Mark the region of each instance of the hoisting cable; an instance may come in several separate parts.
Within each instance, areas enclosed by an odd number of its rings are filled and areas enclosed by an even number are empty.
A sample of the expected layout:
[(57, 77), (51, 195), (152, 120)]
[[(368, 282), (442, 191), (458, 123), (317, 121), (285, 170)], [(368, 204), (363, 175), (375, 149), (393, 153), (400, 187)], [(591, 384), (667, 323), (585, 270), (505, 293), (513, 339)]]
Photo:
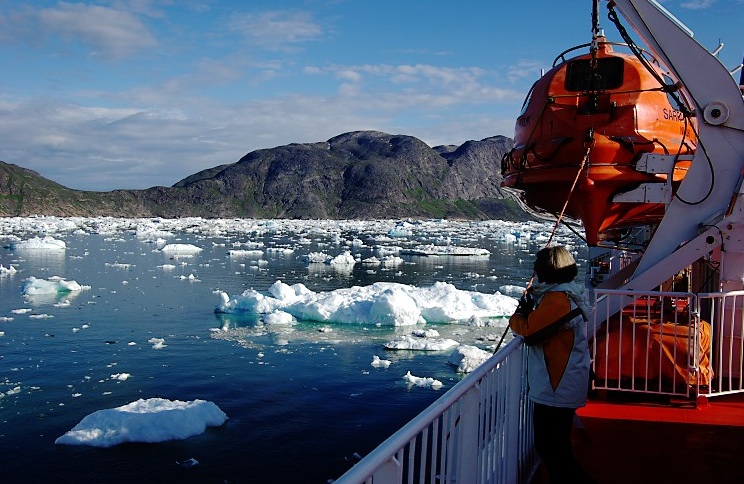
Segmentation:
[[(614, 9), (613, 4), (609, 2), (608, 7), (608, 17), (613, 23), (628, 47), (651, 74), (660, 84), (665, 92), (673, 98), (681, 112), (683, 113), (685, 120), (693, 114), (681, 100), (676, 91), (679, 89), (678, 83), (674, 85), (669, 86), (657, 72), (649, 65), (647, 60), (642, 54), (641, 50), (634, 42), (624, 27), (620, 22), (618, 14)], [(696, 129), (694, 125), (689, 125), (698, 139), (697, 143), (697, 147), (702, 149), (709, 167), (711, 175), (711, 182), (708, 191), (702, 198), (697, 201), (693, 202), (682, 199), (676, 192), (675, 197), (682, 203), (686, 205), (696, 205), (705, 201), (712, 194), (715, 184), (715, 172), (709, 155), (703, 143), (701, 143)]]
[[(588, 147), (577, 172), (576, 176), (568, 193), (566, 200), (547, 241), (544, 247), (549, 247), (556, 232), (561, 222), (566, 210), (572, 194), (585, 167), (589, 158), (591, 150), (593, 146), (593, 130), (591, 127), (586, 138), (591, 139), (591, 143), (588, 143)], [(500, 348), (509, 329), (508, 323), (493, 353), (495, 354)], [(533, 272), (524, 290), (523, 294), (526, 294), (529, 290), (533, 283), (536, 275), (533, 269)]]
[(704, 145), (701, 141), (694, 124), (689, 125), (697, 139), (697, 144), (696, 149), (702, 149), (710, 171), (711, 181), (707, 193), (697, 201), (694, 202), (688, 201), (680, 197), (678, 193), (675, 192), (674, 196), (682, 203), (686, 205), (697, 205), (705, 201), (712, 193), (715, 185), (715, 170), (713, 166), (712, 161)]
[(671, 86), (667, 85), (661, 76), (649, 65), (648, 61), (643, 55), (642, 51), (632, 39), (625, 28), (620, 22), (619, 17), (611, 2), (608, 6), (608, 17), (613, 23), (628, 47), (649, 72), (659, 83), (662, 87), (664, 91), (668, 93), (675, 101), (683, 114), (687, 117), (692, 116), (692, 114), (685, 104), (679, 98), (676, 92), (678, 88), (676, 84)]

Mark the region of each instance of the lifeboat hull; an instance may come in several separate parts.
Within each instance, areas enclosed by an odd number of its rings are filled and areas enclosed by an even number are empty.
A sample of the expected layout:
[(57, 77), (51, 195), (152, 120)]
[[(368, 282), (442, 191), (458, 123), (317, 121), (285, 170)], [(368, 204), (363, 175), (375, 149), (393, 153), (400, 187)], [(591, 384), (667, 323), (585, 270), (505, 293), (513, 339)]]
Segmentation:
[[(581, 75), (590, 59), (589, 55), (579, 56), (556, 66), (533, 85), (516, 124), (514, 149), (505, 156), (502, 164), (503, 186), (519, 190), (524, 202), (533, 209), (558, 215), (565, 208), (565, 216), (582, 220), (588, 245), (596, 245), (604, 241), (619, 241), (630, 228), (656, 225), (664, 215), (665, 203), (642, 203), (614, 202), (615, 195), (635, 188), (644, 183), (666, 183), (668, 175), (647, 173), (635, 169), (637, 162), (643, 153), (674, 154), (693, 154), (696, 144), (692, 122), (672, 106), (659, 81), (634, 56), (614, 52), (609, 44), (601, 43), (597, 58), (603, 78), (598, 89), (586, 90)], [(672, 173), (672, 185), (675, 189), (686, 174), (690, 162), (678, 162)], [(660, 70), (656, 75), (661, 79), (663, 74)]]

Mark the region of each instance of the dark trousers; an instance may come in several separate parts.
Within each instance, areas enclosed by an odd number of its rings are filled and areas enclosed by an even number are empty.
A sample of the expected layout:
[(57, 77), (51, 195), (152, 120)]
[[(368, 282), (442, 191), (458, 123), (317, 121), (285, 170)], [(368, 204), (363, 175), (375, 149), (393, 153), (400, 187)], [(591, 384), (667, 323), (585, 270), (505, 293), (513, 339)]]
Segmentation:
[(538, 454), (547, 469), (551, 484), (584, 483), (595, 482), (584, 471), (574, 457), (570, 437), (572, 425), (576, 409), (555, 407), (535, 403), (533, 418), (535, 447)]

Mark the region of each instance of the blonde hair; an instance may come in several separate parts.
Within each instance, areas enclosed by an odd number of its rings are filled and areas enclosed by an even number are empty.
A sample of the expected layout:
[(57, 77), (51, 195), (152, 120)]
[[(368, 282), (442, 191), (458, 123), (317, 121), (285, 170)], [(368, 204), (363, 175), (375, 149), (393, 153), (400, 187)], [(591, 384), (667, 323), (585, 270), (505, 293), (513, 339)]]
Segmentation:
[(534, 270), (539, 282), (552, 284), (572, 282), (578, 273), (578, 268), (574, 258), (565, 246), (554, 246), (541, 249), (536, 255), (534, 266)]

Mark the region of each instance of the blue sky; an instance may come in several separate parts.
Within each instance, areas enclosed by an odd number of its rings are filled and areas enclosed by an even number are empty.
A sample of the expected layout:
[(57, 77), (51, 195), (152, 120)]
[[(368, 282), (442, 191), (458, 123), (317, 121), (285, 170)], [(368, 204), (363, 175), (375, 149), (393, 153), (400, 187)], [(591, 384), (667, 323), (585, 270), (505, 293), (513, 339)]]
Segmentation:
[[(0, 160), (29, 168), (67, 187), (86, 190), (134, 189), (173, 183), (202, 169), (234, 162), (250, 151), (292, 143), (323, 141), (345, 132), (370, 129), (415, 136), (430, 145), (455, 144), (500, 134), (512, 136), (515, 117), (530, 85), (562, 49), (590, 41), (590, 0), (454, 1), (381, 0), (231, 1), (206, 0), (0, 1)], [(744, 0), (667, 0), (662, 3), (694, 31), (696, 40), (712, 51), (722, 40), (726, 45), (719, 57), (728, 68), (736, 67), (744, 53)], [(606, 17), (603, 1), (601, 23), (611, 40), (621, 40)]]

